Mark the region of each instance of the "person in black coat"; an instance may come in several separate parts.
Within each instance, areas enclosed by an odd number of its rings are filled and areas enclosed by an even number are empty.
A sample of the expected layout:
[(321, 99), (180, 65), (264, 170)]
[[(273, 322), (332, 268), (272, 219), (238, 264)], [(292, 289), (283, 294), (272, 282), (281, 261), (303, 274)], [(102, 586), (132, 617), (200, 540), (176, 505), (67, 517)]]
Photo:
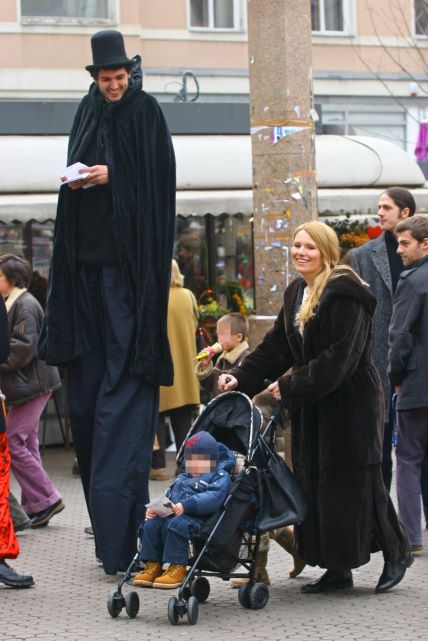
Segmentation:
[(67, 374), (70, 422), (85, 497), (95, 536), (95, 553), (109, 576), (127, 568), (136, 551), (136, 529), (144, 517), (153, 444), (158, 415), (158, 391), (160, 385), (170, 386), (173, 381), (173, 368), (167, 335), (167, 313), (175, 222), (175, 163), (173, 146), (163, 114), (157, 101), (142, 89), (141, 58), (127, 58), (122, 34), (115, 30), (102, 30), (91, 38), (93, 64), (86, 66), (94, 81), (78, 107), (69, 139), (68, 165), (78, 162), (86, 165), (83, 178), (60, 186), (45, 321), (39, 344), (39, 354), (47, 363), (64, 366)]
[(382, 550), (386, 562), (375, 592), (384, 592), (400, 582), (412, 560), (407, 537), (399, 522), (382, 478), (381, 462), (382, 457), (383, 399), (379, 377), (372, 361), (372, 319), (376, 302), (359, 277), (347, 266), (338, 266), (339, 246), (335, 232), (323, 223), (312, 221), (297, 228), (293, 238), (292, 255), (295, 268), (300, 275), (285, 289), (283, 306), (272, 329), (267, 333), (262, 342), (231, 375), (219, 377), (219, 385), (221, 392), (237, 388), (252, 396), (262, 389), (265, 378), (277, 381), (268, 388), (289, 409), (292, 428), (292, 454), (294, 474), (307, 496), (310, 508), (305, 522), (294, 528), (298, 553), (307, 564), (327, 569), (321, 578), (302, 587), (303, 592), (321, 592), (353, 587), (352, 569), (368, 563), (371, 552)]
[(382, 466), (384, 480), (386, 487), (390, 492), (392, 480), (392, 446), (393, 420), (391, 399), (393, 391), (391, 387), (387, 372), (388, 364), (388, 331), (392, 313), (393, 298), (400, 274), (404, 268), (401, 258), (397, 253), (397, 240), (395, 234), (395, 228), (400, 221), (414, 215), (416, 208), (416, 203), (409, 190), (399, 187), (393, 187), (380, 194), (378, 204), (379, 224), (384, 232), (377, 238), (369, 241), (358, 247), (354, 248), (350, 251), (349, 264), (369, 286), (369, 291), (376, 297), (377, 303), (373, 321), (373, 360), (378, 371), (383, 388), (385, 401), (385, 417)]

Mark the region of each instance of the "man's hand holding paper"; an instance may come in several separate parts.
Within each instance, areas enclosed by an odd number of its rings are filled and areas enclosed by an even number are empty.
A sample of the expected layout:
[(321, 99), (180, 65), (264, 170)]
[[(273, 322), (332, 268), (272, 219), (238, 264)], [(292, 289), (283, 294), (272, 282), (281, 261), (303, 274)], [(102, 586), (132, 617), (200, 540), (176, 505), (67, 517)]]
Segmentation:
[(73, 190), (84, 188), (88, 188), (92, 186), (106, 184), (109, 182), (108, 171), (108, 167), (105, 165), (96, 165), (89, 167), (82, 163), (78, 162), (69, 166), (62, 172), (61, 181), (61, 185), (68, 184), (69, 188)]

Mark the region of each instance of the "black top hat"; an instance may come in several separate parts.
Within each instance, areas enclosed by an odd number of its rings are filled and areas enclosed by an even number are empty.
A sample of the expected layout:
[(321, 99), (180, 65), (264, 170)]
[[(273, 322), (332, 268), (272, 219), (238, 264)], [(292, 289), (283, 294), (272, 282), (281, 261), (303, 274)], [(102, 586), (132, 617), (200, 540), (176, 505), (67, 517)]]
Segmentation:
[(123, 66), (132, 65), (133, 61), (128, 58), (125, 51), (123, 36), (119, 31), (113, 30), (104, 30), (96, 33), (92, 36), (91, 41), (93, 60), (93, 64), (84, 67), (90, 72), (102, 69), (110, 69), (118, 68)]

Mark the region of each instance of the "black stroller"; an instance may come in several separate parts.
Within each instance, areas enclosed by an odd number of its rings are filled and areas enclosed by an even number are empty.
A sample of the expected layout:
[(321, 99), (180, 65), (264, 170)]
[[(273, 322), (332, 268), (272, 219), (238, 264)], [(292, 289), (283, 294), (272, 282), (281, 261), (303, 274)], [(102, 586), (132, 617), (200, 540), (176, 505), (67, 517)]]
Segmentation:
[[(213, 399), (197, 419), (188, 434), (186, 440), (194, 434), (203, 430), (212, 434), (216, 440), (228, 446), (235, 454), (237, 460), (231, 489), (221, 509), (207, 520), (190, 543), (190, 567), (176, 597), (170, 597), (168, 604), (168, 619), (173, 626), (186, 614), (190, 624), (196, 624), (198, 617), (198, 604), (207, 600), (210, 592), (208, 577), (216, 577), (226, 581), (232, 578), (245, 578), (249, 580), (239, 588), (238, 598), (242, 608), (261, 609), (265, 607), (269, 598), (268, 586), (256, 580), (256, 563), (261, 535), (271, 527), (260, 527), (263, 517), (263, 507), (260, 503), (260, 469), (266, 466), (266, 448), (272, 447), (275, 440), (276, 424), (281, 408), (276, 408), (262, 433), (263, 418), (260, 411), (245, 394), (238, 392), (228, 392)], [(116, 591), (110, 593), (107, 604), (110, 615), (116, 618), (124, 606), (131, 619), (137, 615), (139, 608), (139, 596), (135, 590), (122, 595), (122, 586), (128, 581), (138, 562), (138, 553), (121, 580)], [(288, 525), (302, 519), (305, 507), (302, 495), (297, 518), (295, 509), (293, 518), (286, 514), (281, 515), (281, 525)], [(179, 467), (184, 464), (184, 442), (176, 457)]]

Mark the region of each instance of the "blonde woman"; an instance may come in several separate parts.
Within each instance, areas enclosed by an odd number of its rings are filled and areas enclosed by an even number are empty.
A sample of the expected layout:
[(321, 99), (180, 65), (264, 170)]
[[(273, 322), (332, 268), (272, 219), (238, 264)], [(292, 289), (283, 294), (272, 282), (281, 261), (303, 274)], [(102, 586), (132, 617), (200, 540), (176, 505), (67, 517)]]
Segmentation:
[(174, 368), (174, 379), (172, 387), (161, 387), (159, 409), (160, 413), (157, 433), (159, 448), (153, 452), (152, 461), (152, 467), (150, 475), (151, 480), (164, 480), (168, 478), (165, 455), (165, 418), (169, 416), (176, 444), (177, 452), (191, 427), (193, 408), (200, 403), (199, 384), (194, 371), (196, 352), (196, 343), (195, 334), (198, 324), (198, 312), (196, 299), (191, 291), (183, 287), (184, 277), (181, 273), (177, 263), (173, 258), (172, 263), (167, 322), (168, 337)]
[(261, 390), (265, 377), (275, 381), (269, 389), (289, 409), (292, 426), (292, 453), (294, 473), (309, 499), (309, 512), (305, 522), (295, 527), (296, 549), (307, 564), (327, 569), (320, 578), (301, 587), (304, 593), (313, 593), (344, 589), (353, 587), (352, 569), (369, 562), (371, 552), (383, 550), (384, 567), (375, 592), (384, 592), (400, 582), (412, 561), (407, 537), (398, 519), (382, 478), (383, 397), (379, 377), (372, 360), (372, 320), (376, 302), (365, 284), (349, 266), (339, 266), (339, 244), (335, 232), (323, 223), (312, 221), (298, 227), (293, 236), (292, 256), (295, 269), (299, 275), (285, 290), (284, 303), (273, 328), (239, 368), (232, 370), (229, 381), (224, 375), (219, 381), (221, 392), (238, 388), (252, 396)]

